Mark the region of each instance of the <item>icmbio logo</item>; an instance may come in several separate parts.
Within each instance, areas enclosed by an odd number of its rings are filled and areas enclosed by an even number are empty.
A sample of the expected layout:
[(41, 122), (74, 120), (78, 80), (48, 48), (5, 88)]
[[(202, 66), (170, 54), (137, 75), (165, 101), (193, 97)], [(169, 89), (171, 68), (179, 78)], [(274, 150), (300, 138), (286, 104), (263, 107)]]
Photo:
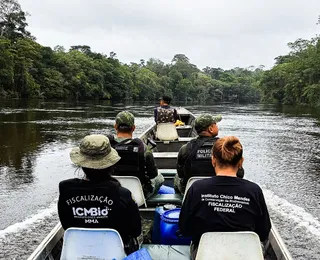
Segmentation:
[(88, 208), (74, 207), (72, 208), (74, 216), (83, 217), (89, 216), (90, 217), (107, 216), (109, 208), (107, 207), (103, 208), (97, 207)]

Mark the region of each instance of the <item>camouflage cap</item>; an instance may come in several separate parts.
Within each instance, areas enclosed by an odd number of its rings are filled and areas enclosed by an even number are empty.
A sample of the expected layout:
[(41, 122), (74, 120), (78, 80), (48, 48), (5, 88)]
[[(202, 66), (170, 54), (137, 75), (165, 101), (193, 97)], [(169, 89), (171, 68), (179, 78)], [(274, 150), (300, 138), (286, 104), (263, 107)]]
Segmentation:
[(119, 126), (122, 125), (126, 125), (130, 127), (134, 126), (134, 115), (128, 111), (123, 111), (119, 113), (118, 113), (115, 119), (115, 123)]
[(195, 121), (195, 128), (198, 133), (207, 129), (211, 124), (219, 122), (222, 120), (222, 116), (221, 115), (213, 116), (209, 114), (203, 114), (199, 116), (198, 116)]

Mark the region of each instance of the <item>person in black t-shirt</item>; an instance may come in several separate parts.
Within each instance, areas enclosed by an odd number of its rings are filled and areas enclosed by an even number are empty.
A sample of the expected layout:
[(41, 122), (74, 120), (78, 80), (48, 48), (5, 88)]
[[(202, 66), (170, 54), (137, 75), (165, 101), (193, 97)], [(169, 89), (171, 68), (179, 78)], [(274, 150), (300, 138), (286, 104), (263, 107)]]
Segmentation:
[(271, 228), (271, 224), (268, 211), (261, 188), (256, 184), (247, 180), (236, 177), (238, 169), (242, 166), (243, 160), (242, 154), (243, 152), (242, 145), (237, 137), (229, 136), (217, 140), (212, 150), (212, 163), (216, 173), (214, 177), (198, 181), (193, 184), (188, 191), (180, 213), (179, 226), (181, 233), (185, 236), (192, 236), (191, 256), (194, 258), (196, 254), (201, 235), (206, 232), (221, 231), (252, 231), (257, 233), (261, 241), (267, 240)]
[(58, 212), (61, 224), (65, 230), (71, 227), (96, 228), (113, 228), (119, 232), (125, 245), (126, 252), (129, 253), (139, 248), (128, 248), (128, 245), (132, 245), (135, 240), (141, 233), (141, 219), (137, 204), (135, 203), (129, 190), (121, 186), (119, 182), (110, 175), (113, 173), (113, 165), (118, 162), (120, 158), (115, 150), (111, 147), (108, 137), (101, 135), (89, 135), (84, 138), (79, 147), (73, 149), (70, 153), (71, 162), (82, 168), (86, 178), (82, 179), (75, 178), (62, 181), (59, 184), (59, 189)]

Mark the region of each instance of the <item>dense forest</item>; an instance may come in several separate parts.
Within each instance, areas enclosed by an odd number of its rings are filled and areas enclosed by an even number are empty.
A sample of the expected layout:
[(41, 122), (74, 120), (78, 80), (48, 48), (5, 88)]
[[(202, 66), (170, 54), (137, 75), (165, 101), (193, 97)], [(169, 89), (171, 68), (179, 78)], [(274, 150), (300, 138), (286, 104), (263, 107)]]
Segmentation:
[(111, 51), (108, 55), (94, 52), (88, 45), (71, 46), (68, 51), (60, 45), (53, 48), (40, 45), (27, 29), (27, 13), (22, 10), (17, 0), (2, 0), (0, 4), (0, 97), (8, 97), (58, 99), (100, 99), (123, 100), (153, 100), (164, 94), (170, 95), (176, 100), (202, 102), (212, 101), (219, 102), (274, 102), (296, 104), (306, 104), (320, 107), (320, 43), (318, 37), (309, 41), (300, 39), (288, 45), (292, 51), (287, 55), (277, 57), (275, 66), (270, 70), (265, 71), (263, 66), (224, 70), (220, 68), (208, 67), (201, 70), (191, 62), (185, 54), (175, 54), (170, 64), (166, 64), (157, 58), (152, 58), (147, 61), (141, 59), (139, 63), (124, 64), (119, 61), (115, 52)]

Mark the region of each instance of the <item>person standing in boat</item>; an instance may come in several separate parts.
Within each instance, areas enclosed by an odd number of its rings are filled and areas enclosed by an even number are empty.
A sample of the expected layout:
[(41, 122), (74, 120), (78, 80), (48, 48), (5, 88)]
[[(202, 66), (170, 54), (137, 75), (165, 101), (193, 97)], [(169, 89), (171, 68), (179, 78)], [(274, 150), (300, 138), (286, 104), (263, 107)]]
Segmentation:
[(177, 110), (174, 108), (170, 106), (171, 101), (171, 97), (167, 96), (162, 96), (160, 99), (160, 106), (156, 107), (154, 110), (154, 119), (157, 125), (156, 134), (156, 139), (164, 141), (172, 141), (178, 139), (178, 132), (177, 132), (175, 124), (178, 118)]
[(135, 240), (141, 233), (141, 219), (137, 204), (133, 200), (131, 192), (127, 189), (121, 186), (119, 182), (111, 176), (113, 174), (114, 166), (120, 159), (119, 155), (111, 146), (108, 138), (103, 135), (88, 135), (82, 140), (80, 146), (72, 149), (70, 156), (72, 162), (83, 169), (84, 175), (83, 179), (73, 178), (59, 182), (59, 189), (58, 212), (61, 224), (65, 230), (71, 227), (96, 228), (113, 228), (119, 232), (125, 245), (127, 253), (137, 250), (139, 246), (133, 246)]
[(112, 146), (118, 153), (121, 159), (115, 166), (114, 175), (130, 176), (134, 176), (138, 177), (142, 185), (145, 197), (149, 198), (158, 192), (160, 187), (164, 181), (164, 177), (158, 172), (153, 155), (151, 150), (147, 148), (139, 138), (133, 138), (133, 133), (135, 129), (134, 117), (133, 114), (128, 111), (123, 111), (118, 113), (115, 119), (115, 123), (114, 127), (116, 131), (116, 136), (108, 135), (108, 137)]
[[(202, 114), (196, 118), (195, 123), (195, 129), (198, 133), (198, 137), (192, 140), (180, 148), (177, 159), (177, 173), (174, 179), (174, 185), (176, 192), (184, 194), (187, 183), (190, 178), (196, 176), (211, 176), (215, 175), (215, 171), (212, 165), (211, 160), (211, 151), (214, 144), (218, 139), (217, 135), (219, 131), (217, 123), (221, 121), (222, 119), (221, 115), (215, 116), (208, 114)], [(237, 172), (237, 176), (243, 178), (244, 174), (242, 166)]]
[(265, 241), (268, 237), (271, 227), (271, 223), (262, 190), (258, 185), (245, 179), (237, 178), (237, 173), (243, 162), (243, 149), (239, 139), (233, 136), (229, 136), (217, 140), (212, 150), (212, 164), (215, 170), (216, 176), (210, 178), (197, 181), (191, 186), (186, 195), (181, 211), (179, 221), (179, 226), (181, 233), (185, 236), (192, 236), (191, 255), (194, 260), (201, 235), (206, 232), (211, 232), (218, 231), (222, 232), (243, 231), (252, 231), (257, 233), (261, 241)]
[(178, 118), (177, 111), (176, 109), (170, 106), (171, 100), (172, 100), (171, 97), (163, 95), (159, 100), (160, 100), (160, 106), (156, 107), (154, 110), (154, 119), (157, 124), (162, 123), (175, 123)]

